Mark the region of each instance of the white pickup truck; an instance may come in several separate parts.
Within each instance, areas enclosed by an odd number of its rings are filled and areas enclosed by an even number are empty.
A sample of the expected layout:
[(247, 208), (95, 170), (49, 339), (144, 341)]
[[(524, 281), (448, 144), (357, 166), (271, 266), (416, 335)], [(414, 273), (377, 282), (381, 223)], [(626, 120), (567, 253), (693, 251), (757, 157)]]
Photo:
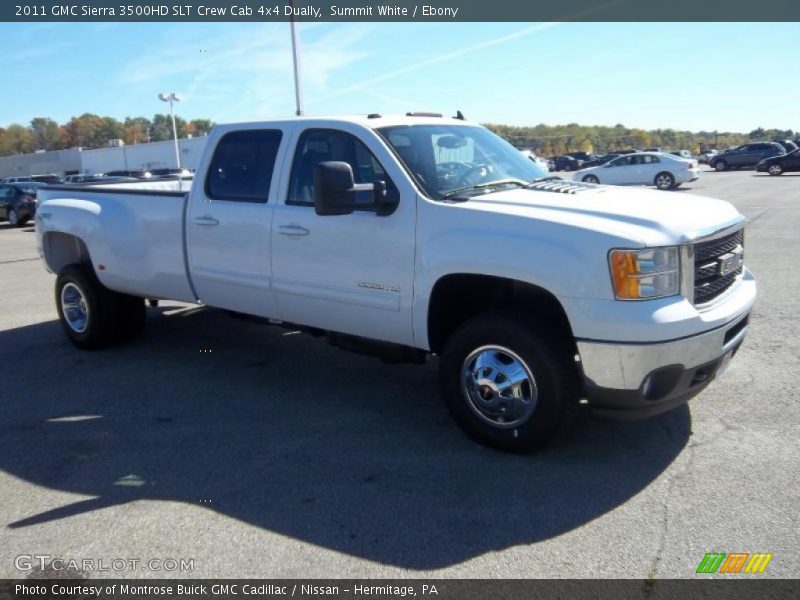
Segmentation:
[(569, 182), (550, 177), (506, 142), (483, 127), (425, 112), (400, 116), (305, 118), (217, 126), (212, 132), (189, 193), (151, 189), (159, 184), (49, 187), (41, 191), (36, 223), (39, 250), (48, 270), (57, 274), (55, 294), (59, 317), (67, 336), (79, 348), (93, 349), (132, 338), (145, 326), (145, 299), (168, 299), (198, 303), (325, 335), (337, 346), (397, 361), (421, 361), (438, 354), (444, 400), (462, 429), (485, 444), (512, 451), (534, 451), (564, 430), (581, 399), (599, 414), (628, 418), (652, 416), (686, 402), (711, 382), (741, 345), (756, 296), (756, 281), (742, 263), (745, 219), (727, 202), (697, 196)]

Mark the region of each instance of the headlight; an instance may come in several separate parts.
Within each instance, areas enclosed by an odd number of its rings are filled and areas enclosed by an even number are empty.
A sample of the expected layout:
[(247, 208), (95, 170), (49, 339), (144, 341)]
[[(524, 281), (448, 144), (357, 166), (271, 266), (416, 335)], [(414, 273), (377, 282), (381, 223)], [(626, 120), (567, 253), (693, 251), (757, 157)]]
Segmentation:
[(620, 300), (640, 300), (664, 297), (680, 293), (680, 255), (678, 246), (638, 250), (612, 250), (609, 255), (609, 265), (616, 298)]

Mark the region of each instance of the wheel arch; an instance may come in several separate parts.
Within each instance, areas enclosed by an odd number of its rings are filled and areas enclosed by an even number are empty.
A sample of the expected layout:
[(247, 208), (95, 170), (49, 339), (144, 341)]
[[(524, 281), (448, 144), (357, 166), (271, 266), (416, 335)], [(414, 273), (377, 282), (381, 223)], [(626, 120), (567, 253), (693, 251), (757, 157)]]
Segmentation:
[(539, 318), (561, 334), (574, 347), (574, 337), (567, 314), (558, 298), (550, 291), (533, 284), (509, 278), (469, 273), (446, 274), (438, 279), (432, 289), (428, 303), (427, 326), (428, 343), (431, 352), (440, 354), (449, 336), (465, 321), (477, 315), (490, 310), (509, 309), (522, 311), (535, 318)]
[(61, 232), (51, 231), (44, 234), (42, 240), (42, 252), (47, 269), (56, 274), (64, 267), (71, 264), (80, 264), (87, 265), (92, 268), (91, 258), (87, 247), (81, 238), (75, 235)]

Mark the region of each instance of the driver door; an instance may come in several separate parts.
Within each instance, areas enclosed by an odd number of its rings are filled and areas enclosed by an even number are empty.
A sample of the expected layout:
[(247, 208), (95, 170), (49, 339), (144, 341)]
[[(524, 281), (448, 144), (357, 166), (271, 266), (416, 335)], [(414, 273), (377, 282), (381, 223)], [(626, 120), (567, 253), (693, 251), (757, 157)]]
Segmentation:
[[(282, 320), (328, 330), (409, 345), (413, 343), (412, 322), (416, 204), (416, 193), (385, 146), (363, 131), (325, 128), (309, 128), (298, 132), (290, 177), (283, 187), (282, 200), (275, 208), (272, 239), (273, 283)], [(397, 208), (388, 216), (378, 216), (371, 206), (371, 194), (356, 201), (364, 204), (349, 215), (317, 216), (314, 207), (314, 169), (321, 161), (342, 161), (351, 165), (356, 183), (387, 182), (387, 194), (397, 194)]]

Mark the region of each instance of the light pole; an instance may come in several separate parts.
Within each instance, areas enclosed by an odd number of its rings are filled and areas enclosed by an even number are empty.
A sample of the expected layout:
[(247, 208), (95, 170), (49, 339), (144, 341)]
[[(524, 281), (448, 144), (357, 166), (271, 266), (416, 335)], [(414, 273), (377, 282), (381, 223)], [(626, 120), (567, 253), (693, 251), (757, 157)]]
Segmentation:
[[(297, 117), (303, 115), (301, 86), (300, 81), (300, 60), (299, 56), (295, 21), (294, 16), (294, 9), (292, 11), (292, 15), (290, 19), (293, 65), (294, 80), (295, 86), (296, 112)], [(292, 0), (291, 4), (293, 9), (294, 3)]]
[(173, 107), (173, 102), (178, 102), (182, 99), (175, 92), (161, 93), (158, 96), (161, 101), (169, 102), (173, 133), (176, 161), (176, 165), (179, 170), (181, 167), (180, 154), (177, 133), (176, 125)]

